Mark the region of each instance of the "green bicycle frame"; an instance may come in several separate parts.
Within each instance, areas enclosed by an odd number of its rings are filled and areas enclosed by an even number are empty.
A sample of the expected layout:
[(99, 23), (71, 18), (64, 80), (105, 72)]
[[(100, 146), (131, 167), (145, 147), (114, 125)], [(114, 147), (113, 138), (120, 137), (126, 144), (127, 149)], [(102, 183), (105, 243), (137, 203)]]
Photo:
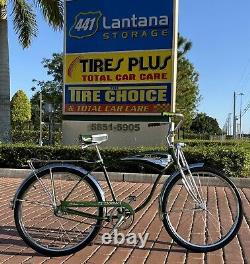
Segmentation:
[(109, 220), (109, 218), (107, 215), (103, 217), (102, 217), (92, 214), (72, 209), (70, 208), (78, 207), (76, 208), (83, 207), (103, 207), (105, 208), (110, 207), (121, 208), (119, 207), (125, 208), (129, 211), (130, 215), (134, 215), (134, 211), (132, 207), (128, 203), (121, 201), (116, 202), (114, 201), (104, 201), (100, 202), (90, 201), (83, 202), (79, 201), (61, 201), (61, 203), (58, 207), (57, 210), (65, 213), (72, 214), (93, 219), (102, 220)]
[[(66, 201), (68, 200), (61, 201), (61, 203), (58, 207), (57, 211), (60, 211), (69, 214), (73, 214), (93, 219), (104, 220), (108, 221), (111, 218), (107, 215), (101, 217), (94, 214), (86, 213), (88, 212), (82, 212), (71, 208), (80, 207), (106, 207), (104, 208), (110, 207), (121, 208), (119, 207), (126, 208), (131, 216), (143, 209), (150, 201), (162, 176), (165, 174), (166, 170), (172, 166), (175, 162), (174, 158), (162, 171), (152, 166), (148, 165), (159, 173), (151, 189), (150, 193), (147, 197), (137, 208), (133, 209), (130, 204), (122, 201), (117, 201), (110, 179), (105, 166), (101, 157), (99, 150), (96, 145), (96, 147), (99, 159), (96, 163), (98, 166), (88, 172), (90, 174), (97, 169), (101, 168), (103, 172), (110, 191), (113, 199), (113, 201), (105, 201), (101, 202), (89, 201)], [(172, 155), (174, 155), (174, 149), (170, 150)]]

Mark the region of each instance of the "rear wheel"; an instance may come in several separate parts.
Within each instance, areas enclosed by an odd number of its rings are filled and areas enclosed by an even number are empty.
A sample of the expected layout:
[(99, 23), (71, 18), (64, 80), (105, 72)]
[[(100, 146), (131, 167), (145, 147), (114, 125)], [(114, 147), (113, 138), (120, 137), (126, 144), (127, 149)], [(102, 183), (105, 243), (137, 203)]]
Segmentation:
[(243, 215), (241, 199), (238, 190), (229, 178), (225, 177), (222, 173), (210, 168), (202, 167), (204, 168), (195, 168), (191, 169), (197, 187), (203, 203), (197, 202), (187, 191), (183, 183), (181, 174), (174, 177), (166, 184), (162, 200), (162, 204), (163, 222), (166, 229), (173, 239), (180, 245), (190, 250), (197, 252), (204, 252), (213, 251), (223, 247), (231, 241), (239, 230), (242, 220)]
[[(84, 177), (84, 175), (75, 171), (59, 168), (54, 168), (50, 173), (50, 170), (43, 171), (37, 174), (38, 178), (34, 176), (27, 181), (20, 191), (16, 202), (14, 212), (15, 224), (20, 235), (26, 243), (39, 253), (50, 256), (60, 256), (74, 253), (89, 244), (99, 232), (102, 221), (79, 216), (74, 214), (65, 214), (55, 211), (53, 205), (53, 200), (48, 193), (55, 197), (56, 204), (60, 206), (60, 201), (102, 201), (101, 194), (96, 186), (89, 177)], [(90, 213), (99, 216), (103, 216), (103, 208), (99, 207), (94, 207), (88, 208), (84, 207), (72, 208), (82, 212)]]

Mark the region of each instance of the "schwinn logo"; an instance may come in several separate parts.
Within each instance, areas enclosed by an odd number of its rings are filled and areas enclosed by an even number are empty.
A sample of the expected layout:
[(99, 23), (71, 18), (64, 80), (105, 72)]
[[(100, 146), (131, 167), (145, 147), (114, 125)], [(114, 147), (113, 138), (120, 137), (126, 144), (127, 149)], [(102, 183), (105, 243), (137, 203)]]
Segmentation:
[(105, 16), (99, 10), (94, 12), (80, 12), (75, 18), (74, 23), (69, 32), (70, 37), (79, 38), (84, 38), (93, 36), (98, 30), (101, 26), (100, 30), (130, 30), (130, 29), (135, 30), (143, 30), (147, 28), (168, 27), (169, 21), (168, 16), (150, 16), (146, 17), (142, 16), (138, 16), (134, 13), (131, 17), (117, 18), (110, 19)]

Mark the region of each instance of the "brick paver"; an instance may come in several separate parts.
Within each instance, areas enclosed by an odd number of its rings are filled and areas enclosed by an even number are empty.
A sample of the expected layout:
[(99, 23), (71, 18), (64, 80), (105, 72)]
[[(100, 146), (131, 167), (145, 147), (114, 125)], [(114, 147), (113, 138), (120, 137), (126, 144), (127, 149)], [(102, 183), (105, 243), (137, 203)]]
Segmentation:
[[(103, 264), (117, 264), (124, 263), (131, 264), (180, 263), (184, 264), (227, 263), (250, 263), (250, 190), (242, 188), (241, 193), (244, 209), (244, 217), (242, 226), (236, 238), (228, 245), (222, 249), (212, 252), (206, 254), (189, 252), (185, 249), (175, 244), (167, 233), (158, 215), (158, 194), (161, 186), (158, 187), (157, 191), (152, 200), (144, 209), (136, 214), (134, 223), (129, 229), (124, 231), (124, 234), (131, 233), (150, 233), (144, 248), (139, 248), (139, 246), (123, 245), (117, 246), (113, 244), (107, 245), (102, 245), (101, 240), (101, 233), (110, 231), (106, 228), (103, 228), (93, 244), (74, 254), (69, 256), (54, 258), (43, 256), (34, 251), (23, 242), (16, 231), (13, 218), (13, 211), (9, 208), (9, 203), (21, 181), (20, 179), (16, 179), (0, 178), (0, 263), (20, 263), (31, 264), (46, 263), (57, 264), (61, 263), (70, 264), (84, 263)], [(120, 199), (124, 199), (130, 195), (135, 195), (137, 199), (133, 206), (139, 205), (149, 193), (151, 185), (144, 183), (120, 183), (114, 183), (115, 192)], [(223, 199), (228, 194), (219, 189), (208, 189), (211, 204), (216, 204), (216, 198), (218, 194), (221, 198), (218, 204), (218, 210), (214, 212), (220, 216), (226, 224), (231, 222), (231, 213), (227, 206), (223, 206)], [(199, 224), (200, 219), (195, 217), (193, 223), (184, 217), (177, 213), (176, 218), (176, 225), (185, 232), (192, 230), (199, 233), (206, 232), (200, 229)], [(186, 198), (179, 189), (176, 195), (183, 196), (182, 203), (178, 206), (184, 206), (187, 202)], [(107, 190), (107, 186), (102, 183), (104, 189)], [(29, 217), (34, 217), (34, 211)], [(175, 199), (173, 198), (173, 205)]]

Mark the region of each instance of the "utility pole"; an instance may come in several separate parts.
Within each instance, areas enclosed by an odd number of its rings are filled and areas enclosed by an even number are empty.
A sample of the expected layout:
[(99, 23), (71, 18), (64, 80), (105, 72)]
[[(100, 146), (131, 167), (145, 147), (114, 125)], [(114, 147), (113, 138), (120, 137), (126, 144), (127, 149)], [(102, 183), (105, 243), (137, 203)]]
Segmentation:
[(234, 90), (233, 108), (233, 138), (236, 139), (236, 93)]
[(232, 127), (231, 122), (231, 117), (232, 113), (229, 113), (228, 118), (228, 133), (229, 131), (228, 135), (231, 135), (232, 134), (231, 127)]
[(240, 102), (240, 114), (239, 118), (240, 116), (239, 130), (239, 136), (241, 139), (242, 135), (242, 95), (243, 97), (244, 93), (239, 93), (240, 97), (241, 95)]

